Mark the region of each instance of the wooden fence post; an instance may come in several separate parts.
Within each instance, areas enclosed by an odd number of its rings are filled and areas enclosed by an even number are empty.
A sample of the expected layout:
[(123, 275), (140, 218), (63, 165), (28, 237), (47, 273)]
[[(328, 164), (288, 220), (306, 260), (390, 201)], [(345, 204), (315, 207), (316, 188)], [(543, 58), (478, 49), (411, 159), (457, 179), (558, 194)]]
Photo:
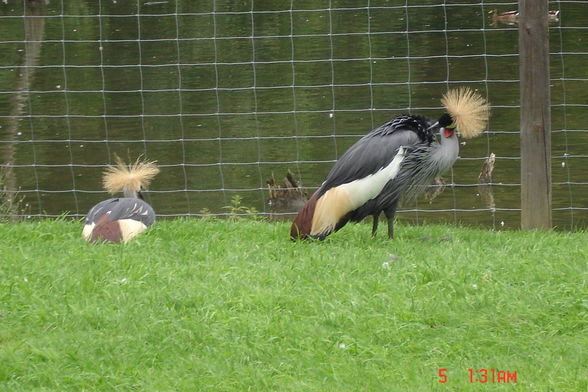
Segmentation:
[(519, 0), (519, 53), (520, 75), (520, 126), (521, 162), (521, 226), (522, 230), (531, 229), (552, 229), (551, 156), (551, 133), (550, 97), (548, 14), (548, 0)]

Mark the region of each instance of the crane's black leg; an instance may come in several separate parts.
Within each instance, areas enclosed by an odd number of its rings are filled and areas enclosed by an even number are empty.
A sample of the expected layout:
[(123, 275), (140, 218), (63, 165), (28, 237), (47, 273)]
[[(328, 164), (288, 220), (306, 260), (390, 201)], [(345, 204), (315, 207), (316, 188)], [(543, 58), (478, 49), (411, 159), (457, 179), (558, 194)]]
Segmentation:
[(387, 219), (388, 229), (388, 235), (389, 239), (393, 239), (394, 237), (394, 228), (393, 230), (394, 220), (395, 214), (398, 202), (396, 200), (391, 206), (384, 210), (385, 215)]
[(377, 213), (373, 214), (373, 218), (372, 233), (372, 237), (376, 237), (379, 221), (380, 212)]

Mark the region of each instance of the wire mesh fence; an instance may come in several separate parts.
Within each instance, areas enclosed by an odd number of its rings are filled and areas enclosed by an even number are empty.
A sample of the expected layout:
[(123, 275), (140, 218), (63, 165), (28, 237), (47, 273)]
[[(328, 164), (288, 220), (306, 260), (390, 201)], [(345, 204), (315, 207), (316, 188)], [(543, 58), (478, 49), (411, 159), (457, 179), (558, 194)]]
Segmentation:
[[(397, 114), (414, 113), (436, 118), (441, 114), (440, 97), (448, 88), (465, 85), (479, 90), (493, 104), (489, 129), (480, 138), (461, 143), (460, 158), (429, 195), (402, 207), (399, 218), (414, 221), (444, 221), (480, 224), (495, 228), (518, 227), (520, 212), (518, 29), (515, 18), (500, 14), (517, 8), (516, 2), (402, 0), (326, 1), (118, 1), (6, 1), (0, 2), (0, 51), (0, 148), (5, 198), (24, 197), (23, 208), (0, 213), (27, 216), (83, 216), (93, 204), (107, 197), (101, 186), (101, 172), (117, 155), (134, 160), (139, 154), (158, 162), (162, 170), (146, 196), (160, 216), (224, 215), (236, 195), (240, 204), (272, 216), (285, 216), (296, 211), (297, 203), (276, 207), (275, 195), (268, 190), (268, 178), (279, 184), (290, 170), (308, 196), (320, 185), (335, 160), (360, 137)], [(564, 228), (586, 227), (588, 220), (588, 146), (586, 93), (588, 84), (588, 1), (551, 1), (549, 9), (560, 12), (550, 20), (552, 123), (552, 157), (554, 224)], [(482, 184), (478, 174), (491, 154), (495, 157), (493, 173)]]

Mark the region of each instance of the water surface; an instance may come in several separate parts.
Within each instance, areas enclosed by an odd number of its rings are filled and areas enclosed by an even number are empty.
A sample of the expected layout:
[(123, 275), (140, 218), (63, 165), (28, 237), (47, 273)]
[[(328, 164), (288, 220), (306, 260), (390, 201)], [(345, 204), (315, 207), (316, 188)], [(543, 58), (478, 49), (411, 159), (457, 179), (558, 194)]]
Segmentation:
[[(197, 215), (204, 212), (223, 213), (234, 194), (243, 197), (242, 204), (270, 214), (266, 181), (272, 174), (279, 180), (291, 169), (310, 193), (323, 181), (334, 161), (360, 136), (399, 113), (417, 113), (437, 118), (441, 113), (439, 98), (448, 88), (463, 85), (479, 89), (494, 106), (488, 133), (464, 143), (454, 168), (444, 176), (447, 186), (436, 199), (405, 206), (400, 218), (416, 222), (457, 222), (495, 228), (518, 228), (520, 218), (518, 39), (517, 27), (493, 22), (487, 14), (493, 7), (503, 11), (517, 8), (511, 3), (474, 4), (455, 0), (441, 6), (435, 1), (395, 1), (267, 1), (136, 1), (82, 1), (74, 2), (23, 2), (9, 1), (0, 5), (0, 21), (4, 32), (0, 46), (0, 153), (10, 172), (8, 184), (25, 196), (30, 215), (84, 215), (92, 205), (107, 196), (101, 189), (101, 170), (118, 154), (126, 158), (141, 154), (160, 163), (162, 171), (153, 183), (147, 197), (162, 216)], [(561, 10), (561, 19), (550, 27), (552, 118), (552, 160), (554, 224), (561, 228), (586, 227), (588, 220), (588, 165), (587, 100), (588, 90), (587, 41), (588, 4), (551, 1), (550, 8)], [(491, 152), (497, 156), (493, 180), (493, 206), (481, 194), (476, 181), (483, 161)]]

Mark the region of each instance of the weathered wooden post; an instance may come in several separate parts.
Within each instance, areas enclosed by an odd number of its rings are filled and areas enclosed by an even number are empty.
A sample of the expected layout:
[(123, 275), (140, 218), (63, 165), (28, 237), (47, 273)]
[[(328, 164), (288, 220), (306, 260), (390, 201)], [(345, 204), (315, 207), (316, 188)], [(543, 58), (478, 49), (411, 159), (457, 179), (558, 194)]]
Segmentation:
[(24, 3), (25, 14), (23, 19), (24, 29), (24, 54), (23, 65), (19, 70), (19, 75), (16, 81), (14, 92), (10, 99), (11, 109), (5, 123), (4, 139), (15, 143), (7, 143), (4, 147), (0, 144), (0, 164), (6, 165), (4, 176), (4, 186), (6, 193), (8, 206), (12, 207), (15, 201), (15, 197), (18, 186), (13, 167), (16, 160), (16, 142), (21, 120), (29, 97), (29, 92), (36, 68), (39, 62), (45, 27), (44, 10), (44, 2), (40, 0), (30, 0)]
[(520, 125), (521, 161), (521, 229), (552, 229), (552, 219), (551, 204), (552, 200), (551, 181), (551, 137), (549, 55), (548, 16), (548, 0), (519, 0), (519, 53), (520, 75)]

